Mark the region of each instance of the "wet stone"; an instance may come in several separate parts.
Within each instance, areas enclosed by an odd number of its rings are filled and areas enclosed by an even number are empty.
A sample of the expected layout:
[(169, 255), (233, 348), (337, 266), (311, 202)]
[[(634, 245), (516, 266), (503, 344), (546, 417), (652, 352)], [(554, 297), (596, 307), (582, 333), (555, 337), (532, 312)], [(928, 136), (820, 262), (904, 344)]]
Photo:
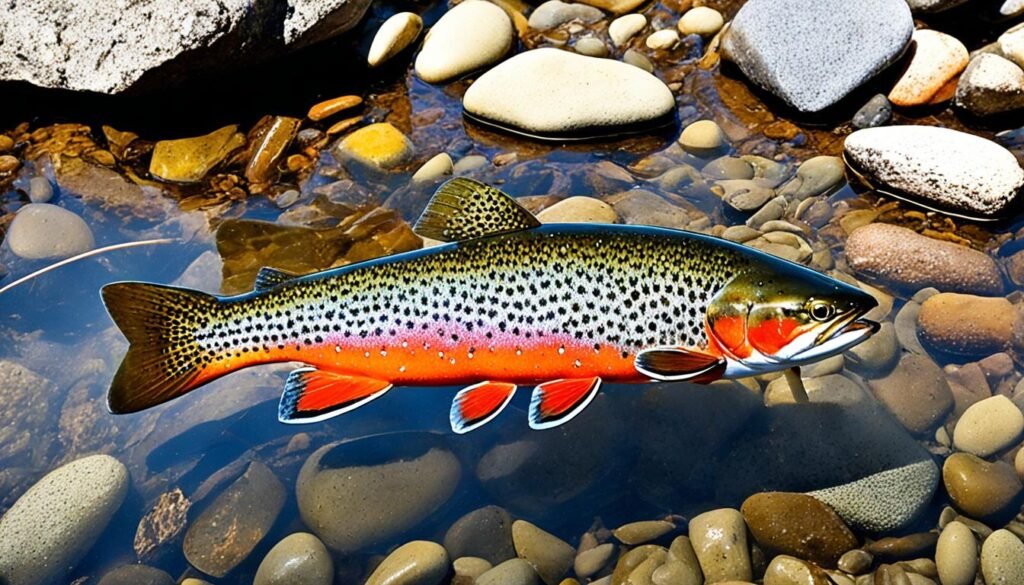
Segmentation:
[(752, 166), (744, 160), (740, 158), (727, 156), (711, 160), (700, 172), (705, 178), (713, 180), (748, 180), (753, 178), (754, 174), (754, 170)]
[(412, 142), (400, 131), (389, 123), (384, 122), (368, 125), (353, 132), (340, 141), (334, 151), (342, 160), (353, 159), (365, 165), (387, 169), (395, 167), (405, 163), (411, 158), (413, 151)]
[(471, 585), (477, 578), (493, 568), (492, 564), (484, 559), (476, 557), (461, 557), (453, 560), (453, 568), (455, 575), (453, 582), (458, 585)]
[(445, 534), (443, 544), (451, 558), (468, 557), (479, 557), (495, 565), (516, 556), (511, 530), (512, 520), (507, 511), (500, 507), (491, 505), (481, 508), (468, 513), (456, 521)]
[(149, 171), (153, 176), (166, 181), (186, 183), (193, 183), (201, 181), (213, 169), (231, 154), (245, 145), (245, 136), (238, 132), (238, 126), (231, 125), (202, 136), (170, 140), (164, 140), (157, 142), (152, 154)]
[(137, 557), (144, 561), (156, 555), (161, 548), (177, 540), (183, 534), (186, 524), (187, 514), (192, 504), (179, 487), (174, 490), (161, 494), (153, 508), (141, 519), (137, 529), (134, 541), (134, 549)]
[(670, 522), (661, 520), (655, 521), (642, 521), (630, 523), (619, 527), (612, 532), (617, 539), (624, 544), (629, 545), (635, 545), (645, 543), (659, 538), (669, 533), (675, 529), (675, 525)]
[(314, 121), (321, 121), (338, 113), (358, 106), (362, 104), (363, 100), (360, 96), (352, 95), (345, 95), (320, 102), (311, 107), (307, 114), (308, 118)]
[(655, 50), (669, 50), (677, 46), (680, 40), (679, 35), (674, 29), (664, 29), (655, 32), (648, 36), (645, 41), (645, 45), (650, 49)]
[(888, 123), (892, 117), (892, 105), (884, 94), (878, 94), (873, 97), (855, 113), (852, 119), (853, 128), (860, 129), (882, 126)]
[(41, 259), (62, 259), (88, 251), (94, 247), (95, 241), (91, 229), (80, 216), (59, 206), (45, 203), (31, 203), (21, 208), (7, 230), (5, 241), (10, 250), (19, 257), (32, 260)]
[(786, 555), (781, 555), (774, 558), (766, 570), (763, 581), (764, 585), (831, 585), (831, 581), (822, 569), (806, 561)]
[(329, 553), (323, 543), (313, 535), (308, 533), (294, 533), (281, 540), (269, 551), (260, 564), (252, 585), (286, 585), (296, 583), (307, 585), (329, 585), (333, 582), (334, 566)]
[(1024, 107), (1024, 71), (1016, 63), (997, 54), (983, 53), (973, 58), (961, 76), (955, 94), (955, 104), (976, 116), (988, 116), (1017, 110)]
[(933, 532), (924, 532), (895, 537), (886, 537), (867, 543), (863, 548), (877, 559), (889, 561), (903, 560), (932, 555), (939, 536)]
[(795, 177), (778, 189), (779, 195), (799, 201), (812, 197), (828, 193), (845, 182), (845, 166), (839, 157), (827, 156), (817, 156), (803, 162), (798, 168)]
[(708, 36), (716, 34), (724, 25), (724, 19), (721, 13), (712, 8), (704, 6), (699, 6), (687, 10), (678, 21), (677, 26), (680, 33), (684, 35), (695, 34), (703, 36)]
[(616, 47), (620, 47), (627, 43), (631, 38), (642, 30), (647, 24), (647, 18), (640, 14), (628, 14), (615, 19), (608, 25), (608, 34), (613, 43)]
[(581, 3), (567, 3), (560, 0), (548, 0), (537, 7), (530, 15), (528, 22), (530, 28), (541, 30), (548, 30), (571, 21), (577, 21), (583, 24), (591, 24), (604, 18), (604, 14), (597, 8)]
[(527, 560), (516, 558), (501, 563), (478, 577), (473, 585), (535, 585), (540, 583), (537, 573)]
[(596, 574), (608, 564), (616, 550), (616, 546), (611, 543), (606, 543), (578, 553), (574, 561), (573, 569), (575, 574), (581, 578), (587, 578)]
[[(703, 573), (689, 537), (681, 535), (675, 538), (671, 543), (665, 565), (674, 565), (668, 571), (674, 577), (668, 585), (701, 585), (704, 580)], [(666, 585), (660, 577), (657, 570), (652, 577), (658, 585)]]
[(838, 561), (837, 566), (839, 570), (854, 575), (864, 574), (871, 566), (873, 562), (873, 556), (869, 553), (860, 549), (853, 549), (843, 554)]
[(183, 548), (186, 557), (192, 565), (211, 576), (222, 577), (247, 558), (275, 522), (284, 504), (286, 496), (285, 487), (264, 464), (254, 461), (249, 466), (245, 473), (213, 501), (189, 527), (184, 540)]
[(1011, 503), (1020, 493), (1022, 489), (1021, 481), (1012, 466), (1004, 462), (989, 462), (967, 453), (955, 453), (948, 458), (943, 467), (943, 480), (950, 497), (957, 508), (970, 517), (982, 519), (1001, 511)]
[(674, 205), (652, 191), (641, 189), (634, 189), (610, 196), (606, 200), (614, 209), (623, 223), (683, 229), (689, 225), (691, 218), (685, 209)]
[(977, 402), (967, 409), (956, 424), (953, 435), (953, 444), (957, 449), (982, 457), (987, 457), (1005, 449), (1016, 443), (1024, 430), (1024, 414), (1007, 396), (997, 395)]
[(746, 535), (747, 530), (742, 514), (736, 509), (718, 509), (698, 515), (689, 522), (689, 535), (707, 582), (712, 583), (731, 580), (751, 580), (752, 576), (751, 560)]
[(635, 49), (629, 48), (623, 55), (623, 62), (638, 68), (648, 73), (653, 73), (655, 68), (653, 63), (642, 53)]
[(278, 170), (277, 166), (295, 137), (301, 121), (296, 118), (278, 116), (262, 120), (250, 134), (249, 138), (250, 146), (249, 161), (245, 170), (245, 178), (253, 183), (266, 183), (276, 178)]
[(744, 502), (741, 510), (754, 539), (767, 551), (793, 556), (827, 566), (834, 567), (841, 555), (858, 544), (857, 539), (838, 515), (826, 505), (812, 497), (797, 493), (769, 492), (753, 495)]
[(411, 12), (403, 12), (393, 15), (384, 22), (375, 34), (368, 53), (367, 62), (370, 67), (377, 67), (390, 60), (411, 45), (418, 37), (423, 27), (423, 22), (420, 16)]
[[(456, 488), (461, 474), (461, 465), (451, 452), (434, 435), (419, 433), (403, 433), (330, 444), (320, 448), (307, 459), (299, 474), (296, 491), (300, 514), (304, 522), (332, 551), (350, 553), (393, 537), (417, 525), (447, 501)], [(373, 452), (383, 451), (379, 462), (367, 463), (362, 453)], [(347, 465), (346, 460), (358, 462)]]
[(99, 580), (98, 585), (174, 585), (175, 581), (169, 574), (162, 570), (144, 565), (124, 565), (108, 572)]
[(517, 555), (528, 562), (547, 585), (554, 585), (559, 582), (573, 564), (575, 551), (572, 547), (560, 539), (530, 523), (522, 520), (516, 520), (512, 526), (512, 535)]
[[(1004, 297), (985, 297), (953, 293), (939, 293), (927, 299), (921, 306), (917, 319), (919, 339), (930, 347), (941, 352), (968, 357), (986, 356), (1004, 350), (1010, 346), (1013, 336), (1014, 325), (1018, 317), (1018, 310)], [(971, 320), (963, 320), (962, 315), (973, 315)]]
[(574, 47), (577, 52), (584, 55), (595, 57), (605, 57), (609, 54), (609, 50), (606, 44), (598, 38), (592, 37), (585, 37), (580, 39), (575, 43)]
[(933, 239), (902, 227), (886, 224), (871, 224), (855, 229), (847, 241), (846, 252), (848, 262), (855, 272), (899, 291), (911, 292), (932, 286), (944, 292), (959, 292), (983, 295), (1001, 295), (1004, 288), (1001, 275), (993, 259), (984, 253), (950, 242)]
[(125, 499), (129, 481), (127, 469), (118, 460), (106, 455), (92, 455), (74, 461), (52, 471), (40, 480), (14, 503), (0, 519), (0, 580), (9, 585), (40, 585), (61, 579), (67, 571), (75, 566), (93, 546)]
[(932, 30), (920, 29), (913, 33), (914, 54), (906, 70), (889, 93), (889, 99), (897, 106), (917, 106), (945, 101), (952, 98), (952, 90), (945, 89), (968, 64), (968, 52), (965, 46), (953, 36)]
[(974, 582), (978, 564), (978, 551), (977, 542), (973, 532), (964, 524), (955, 521), (949, 523), (943, 528), (937, 543), (935, 558), (938, 575), (943, 585), (970, 585)]
[(448, 573), (449, 559), (444, 547), (436, 543), (427, 541), (413, 541), (399, 547), (388, 555), (378, 566), (366, 581), (365, 585), (438, 585)]
[(1024, 543), (1018, 537), (1008, 530), (997, 530), (985, 540), (982, 546), (980, 561), (981, 571), (987, 585), (1009, 585), (1024, 582)]
[(412, 176), (412, 181), (417, 182), (429, 182), (436, 181), (445, 176), (453, 173), (454, 166), (451, 156), (447, 153), (442, 152), (431, 158), (420, 167)]
[(29, 198), (32, 203), (48, 203), (53, 197), (54, 193), (53, 186), (47, 178), (43, 177), (32, 177), (29, 183)]
[(953, 407), (953, 396), (940, 368), (927, 356), (907, 354), (900, 361), (899, 365), (886, 377), (869, 381), (868, 385), (874, 394), (899, 421), (910, 431), (917, 434), (926, 434), (940, 424), (946, 415)]
[(725, 142), (725, 136), (718, 124), (710, 120), (700, 120), (687, 126), (682, 132), (678, 140), (679, 144), (688, 151), (699, 156), (708, 154), (722, 147)]

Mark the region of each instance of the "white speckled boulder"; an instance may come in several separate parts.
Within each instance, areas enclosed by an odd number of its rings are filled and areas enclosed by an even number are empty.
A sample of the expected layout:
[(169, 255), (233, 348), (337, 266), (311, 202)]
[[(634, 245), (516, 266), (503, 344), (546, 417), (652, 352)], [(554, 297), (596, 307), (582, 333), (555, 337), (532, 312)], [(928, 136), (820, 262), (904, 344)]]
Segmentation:
[(722, 42), (723, 56), (736, 63), (751, 80), (800, 111), (818, 112), (834, 104), (887, 67), (902, 55), (910, 40), (914, 28), (910, 10), (905, 0), (866, 0), (855, 2), (844, 0), (818, 0), (814, 2), (799, 0), (749, 0), (738, 12)]
[(151, 88), (181, 79), (196, 70), (253, 61), (339, 35), (359, 23), (371, 1), (367, 0), (274, 0), (254, 3), (247, 0), (149, 0), (142, 2), (69, 2), (45, 0), (11, 2), (0, 22), (0, 80), (21, 80), (43, 87), (117, 94), (130, 89)]
[(1024, 173), (1012, 153), (994, 142), (977, 136), (949, 129), (929, 126), (892, 126), (860, 130), (847, 137), (844, 148), (847, 159), (855, 169), (869, 177), (871, 182), (913, 199), (926, 206), (984, 218), (999, 216), (1014, 202), (1024, 181)]
[(108, 455), (93, 455), (76, 460), (53, 471), (40, 480), (14, 504), (0, 520), (0, 581), (6, 585), (41, 585), (58, 579), (76, 565), (92, 546), (123, 502), (128, 489), (128, 473), (123, 464)]
[(526, 134), (547, 137), (581, 137), (605, 135), (666, 119), (675, 111), (675, 100), (669, 88), (658, 78), (638, 68), (618, 61), (586, 56), (551, 48), (544, 48), (524, 52), (508, 60), (484, 74), (466, 91), (463, 104), (467, 114), (506, 129)]

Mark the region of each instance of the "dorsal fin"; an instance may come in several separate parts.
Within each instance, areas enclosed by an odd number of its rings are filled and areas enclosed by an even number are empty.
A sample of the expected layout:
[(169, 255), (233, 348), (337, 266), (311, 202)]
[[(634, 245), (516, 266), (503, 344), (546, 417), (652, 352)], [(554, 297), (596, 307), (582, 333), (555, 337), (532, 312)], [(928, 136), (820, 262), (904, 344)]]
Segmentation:
[(540, 225), (539, 221), (510, 196), (495, 188), (471, 179), (460, 177), (449, 180), (438, 188), (416, 224), (414, 231), (421, 236), (447, 242), (452, 242), (531, 229)]
[(293, 274), (268, 267), (263, 267), (258, 271), (254, 285), (254, 291), (265, 291), (298, 277), (298, 275)]

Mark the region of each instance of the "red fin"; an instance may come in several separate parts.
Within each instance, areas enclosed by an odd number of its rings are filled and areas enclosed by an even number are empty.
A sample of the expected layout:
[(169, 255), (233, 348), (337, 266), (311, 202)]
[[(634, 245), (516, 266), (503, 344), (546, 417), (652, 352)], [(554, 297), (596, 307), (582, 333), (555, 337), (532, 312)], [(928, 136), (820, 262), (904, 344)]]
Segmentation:
[(708, 383), (718, 379), (724, 374), (727, 363), (724, 358), (699, 351), (685, 348), (668, 347), (643, 350), (638, 353), (634, 363), (637, 371), (653, 379), (667, 381), (693, 381), (701, 383)]
[(529, 416), (529, 423), (532, 428), (540, 430), (560, 425), (570, 420), (585, 408), (596, 395), (601, 383), (600, 377), (555, 380), (538, 385), (534, 390), (531, 402)]
[(496, 417), (511, 399), (516, 389), (516, 385), (511, 383), (486, 381), (466, 388), (457, 393), (453, 401), (450, 413), (450, 420), (453, 431), (459, 434), (463, 434), (480, 427)]
[(279, 406), (279, 421), (287, 423), (315, 422), (350, 411), (384, 394), (392, 386), (389, 382), (370, 378), (356, 377), (310, 368), (305, 368), (293, 371), (289, 376)]

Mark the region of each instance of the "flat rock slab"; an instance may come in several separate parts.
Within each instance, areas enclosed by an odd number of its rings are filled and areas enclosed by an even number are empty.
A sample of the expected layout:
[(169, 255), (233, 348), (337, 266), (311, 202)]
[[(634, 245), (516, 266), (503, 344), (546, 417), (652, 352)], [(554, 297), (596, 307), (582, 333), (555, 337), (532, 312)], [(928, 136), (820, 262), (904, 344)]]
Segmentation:
[(722, 46), (724, 56), (735, 63), (754, 82), (800, 111), (811, 113), (820, 111), (834, 104), (898, 59), (909, 43), (914, 29), (911, 13), (905, 0), (866, 0), (854, 3), (843, 0), (824, 0), (813, 2), (798, 0), (751, 0), (739, 10), (724, 38)]
[(624, 133), (670, 121), (675, 109), (675, 100), (670, 89), (658, 78), (636, 67), (617, 61), (586, 56), (551, 48), (544, 48), (521, 53), (482, 75), (466, 92), (463, 104), (467, 115), (509, 131), (541, 138), (564, 139), (580, 139)]
[(996, 219), (1015, 201), (1024, 182), (1024, 173), (1013, 154), (996, 143), (977, 136), (944, 128), (921, 126), (893, 126), (860, 130), (848, 136), (845, 142), (845, 152), (848, 162), (872, 183), (927, 207), (983, 219)]

